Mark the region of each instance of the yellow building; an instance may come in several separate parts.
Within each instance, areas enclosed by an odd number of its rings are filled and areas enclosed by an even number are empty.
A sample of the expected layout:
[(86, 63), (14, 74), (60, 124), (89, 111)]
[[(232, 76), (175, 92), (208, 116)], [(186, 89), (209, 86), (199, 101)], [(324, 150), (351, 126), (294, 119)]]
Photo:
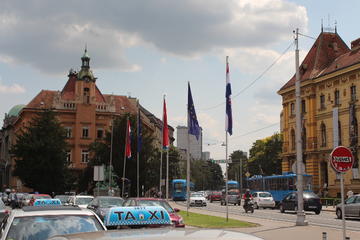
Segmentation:
[[(345, 191), (351, 190), (360, 194), (358, 125), (357, 120), (360, 114), (359, 102), (360, 96), (359, 90), (360, 76), (360, 39), (351, 42), (351, 50), (342, 40), (335, 30), (335, 32), (321, 32), (300, 66), (302, 130), (303, 158), (307, 174), (313, 175), (313, 189), (321, 195), (328, 193), (329, 196), (340, 196), (340, 182), (339, 177), (332, 168), (329, 162), (329, 155), (335, 146), (340, 145), (351, 148), (355, 158), (354, 169), (345, 174)], [(282, 171), (287, 172), (291, 171), (293, 165), (296, 160), (295, 143), (295, 75), (277, 92), (282, 96), (283, 109), (281, 116), (281, 133), (283, 134)]]

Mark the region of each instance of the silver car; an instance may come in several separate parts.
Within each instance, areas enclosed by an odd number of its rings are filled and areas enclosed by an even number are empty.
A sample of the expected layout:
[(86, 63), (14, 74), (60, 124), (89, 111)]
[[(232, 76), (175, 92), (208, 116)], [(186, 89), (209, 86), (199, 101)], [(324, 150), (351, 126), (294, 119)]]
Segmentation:
[(96, 214), (89, 210), (80, 208), (76, 206), (49, 206), (39, 207), (29, 206), (22, 209), (16, 209), (11, 211), (10, 215), (5, 216), (1, 224), (2, 234), (0, 240), (10, 239), (14, 239), (31, 240), (29, 239), (45, 240), (56, 235), (106, 230), (106, 228)]
[[(352, 196), (345, 200), (345, 204), (344, 206), (345, 212), (344, 216), (347, 217), (353, 217), (360, 218), (360, 194), (358, 194), (353, 196)], [(342, 218), (342, 207), (341, 209), (342, 204), (341, 203), (336, 206), (336, 215), (338, 219)]]

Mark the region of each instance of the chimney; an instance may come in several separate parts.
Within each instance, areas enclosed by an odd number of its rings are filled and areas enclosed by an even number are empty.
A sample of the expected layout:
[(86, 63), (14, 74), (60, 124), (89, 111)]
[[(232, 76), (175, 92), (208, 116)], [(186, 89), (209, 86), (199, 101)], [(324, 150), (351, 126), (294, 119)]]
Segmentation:
[(360, 46), (360, 38), (357, 39), (351, 42), (351, 50), (355, 50), (359, 48)]

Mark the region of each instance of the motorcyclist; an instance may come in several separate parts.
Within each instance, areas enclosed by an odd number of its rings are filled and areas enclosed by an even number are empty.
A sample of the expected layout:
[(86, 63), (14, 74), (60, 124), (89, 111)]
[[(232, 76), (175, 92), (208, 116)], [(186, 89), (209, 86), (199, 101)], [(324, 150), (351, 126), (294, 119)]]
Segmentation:
[(246, 189), (246, 191), (243, 196), (244, 202), (244, 206), (245, 208), (248, 204), (253, 198), (250, 192), (250, 189)]

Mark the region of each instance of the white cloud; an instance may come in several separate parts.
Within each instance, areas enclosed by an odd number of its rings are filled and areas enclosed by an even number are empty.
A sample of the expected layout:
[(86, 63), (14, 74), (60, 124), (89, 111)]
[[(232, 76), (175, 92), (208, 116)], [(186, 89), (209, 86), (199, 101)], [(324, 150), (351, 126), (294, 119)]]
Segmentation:
[(4, 85), (0, 83), (0, 93), (15, 94), (24, 93), (26, 91), (25, 88), (17, 84), (13, 84), (9, 86)]
[(44, 72), (56, 72), (79, 65), (78, 58), (86, 42), (97, 68), (113, 68), (124, 71), (138, 71), (142, 68), (126, 60), (125, 49), (137, 46), (152, 46), (163, 52), (173, 55), (188, 57), (200, 56), (211, 51), (225, 48), (262, 49), (288, 38), (292, 30), (296, 27), (306, 30), (308, 18), (305, 8), (285, 0), (248, 1), (232, 0), (191, 0), (175, 1), (161, 0), (135, 1), (131, 0), (125, 1), (109, 0), (104, 3), (96, 0), (90, 0), (85, 3), (81, 1), (53, 2), (34, 0), (23, 1), (11, 0), (3, 0), (0, 15), (0, 55), (9, 57), (17, 62), (26, 63)]

